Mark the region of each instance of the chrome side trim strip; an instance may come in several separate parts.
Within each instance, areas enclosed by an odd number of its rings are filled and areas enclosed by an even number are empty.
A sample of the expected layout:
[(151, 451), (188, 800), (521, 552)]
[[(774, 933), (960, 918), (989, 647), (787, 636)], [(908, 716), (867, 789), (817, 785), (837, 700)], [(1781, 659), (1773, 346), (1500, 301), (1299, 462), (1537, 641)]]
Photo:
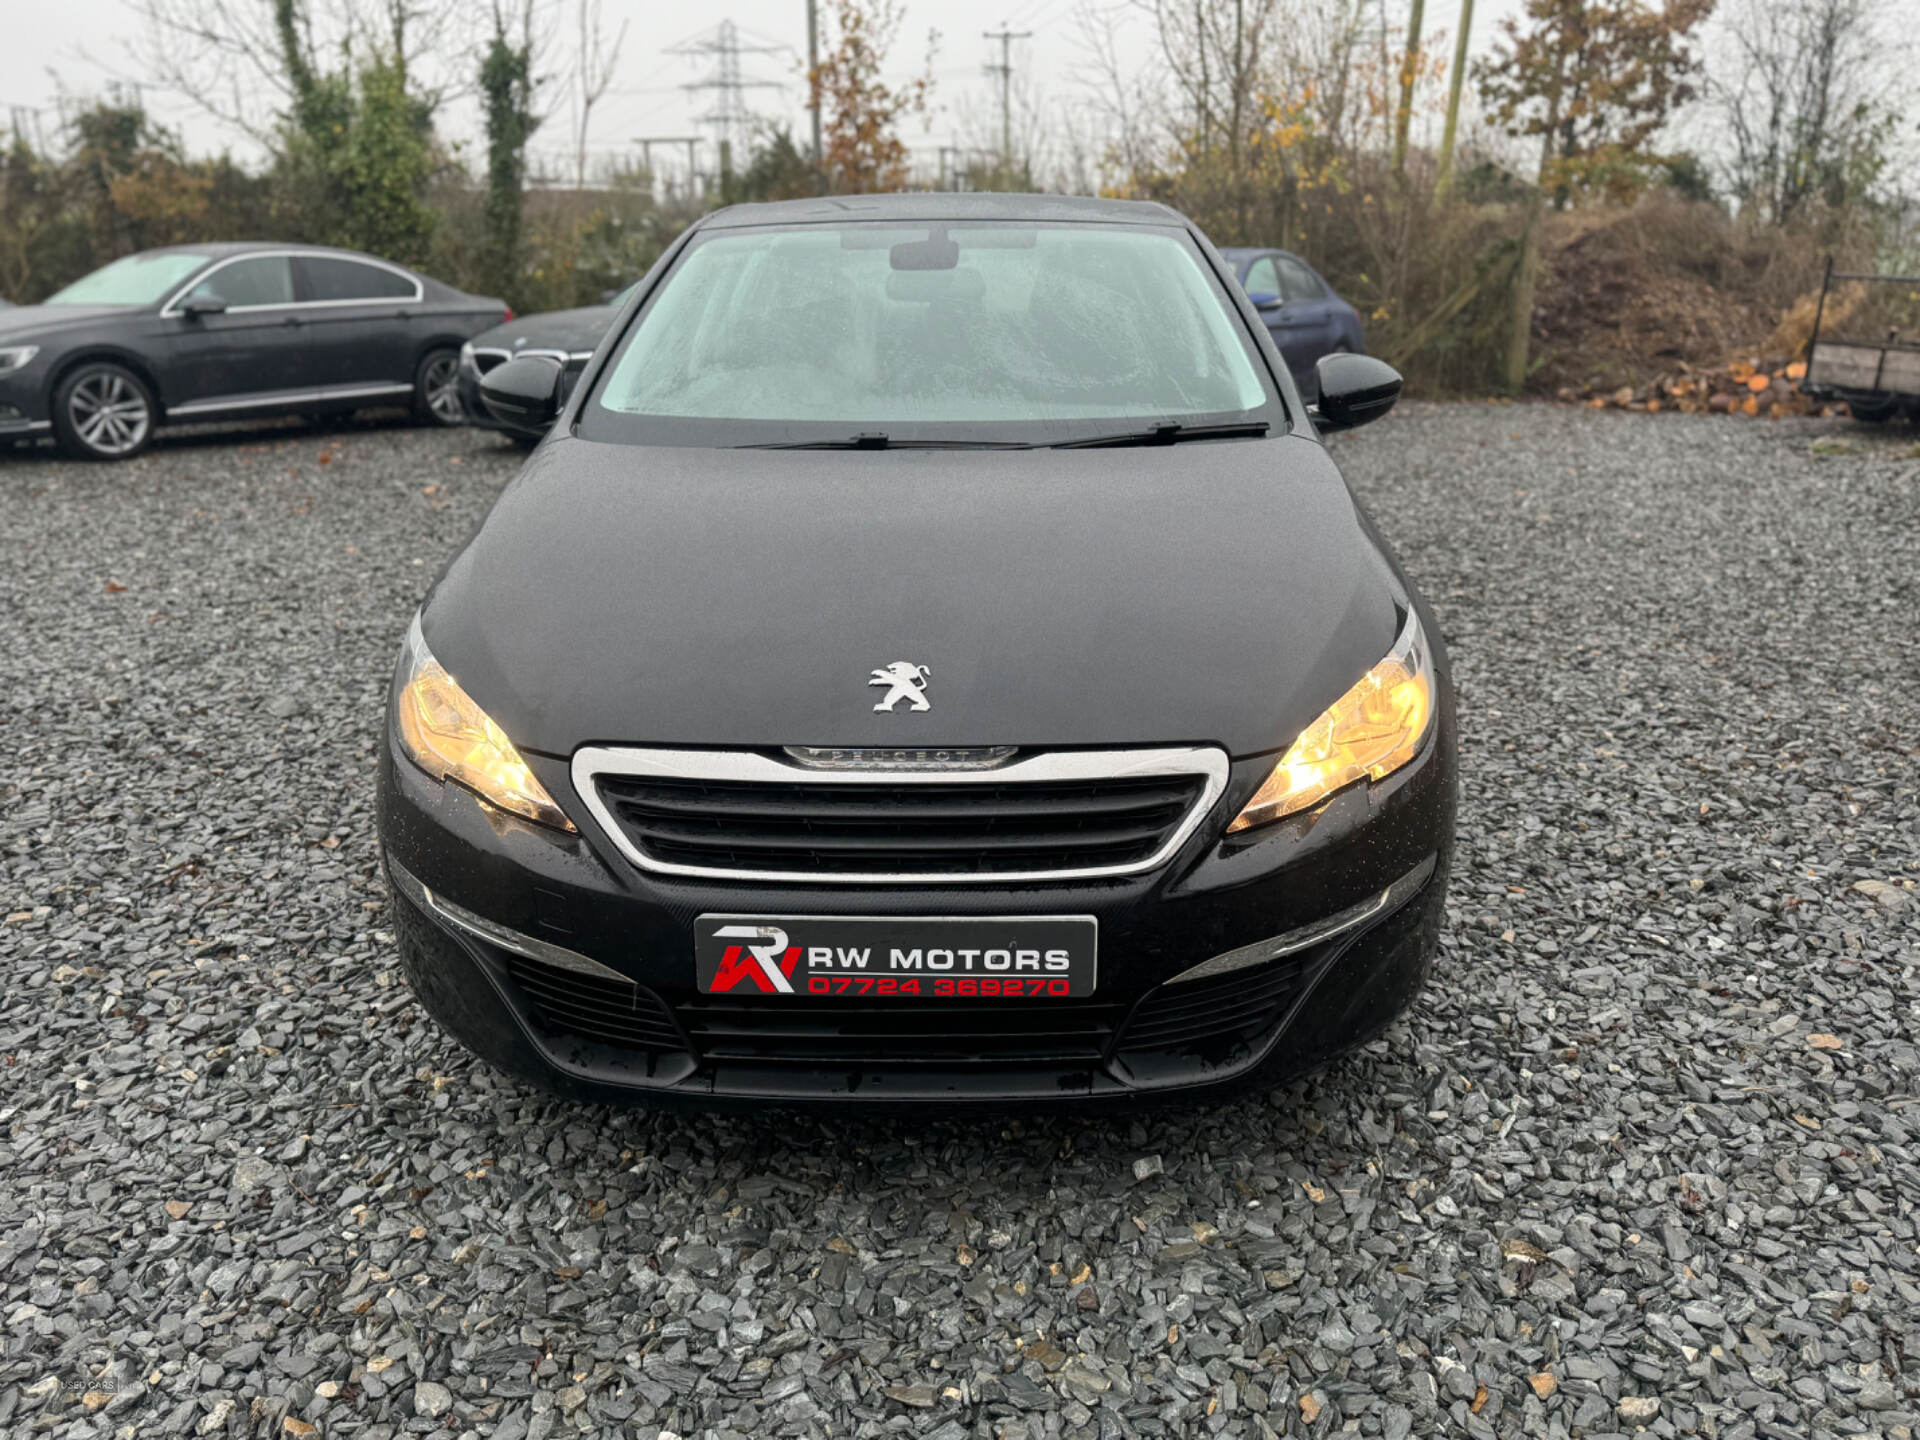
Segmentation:
[(395, 394), (411, 394), (415, 386), (407, 383), (384, 382), (376, 384), (346, 385), (321, 388), (317, 393), (318, 398), (323, 400)]
[(412, 393), (414, 386), (402, 383), (382, 383), (366, 385), (348, 385), (278, 392), (262, 396), (218, 398), (169, 407), (167, 415), (170, 420), (183, 416), (270, 406), (307, 404), (330, 400)]
[(0, 422), (0, 435), (16, 435), (41, 432), (52, 429), (52, 421), (17, 421), (15, 422)]
[(184, 313), (175, 308), (189, 292), (226, 266), (246, 260), (265, 258), (306, 258), (337, 259), (387, 271), (410, 281), (414, 287), (413, 297), (396, 296), (328, 301), (296, 301), (227, 308), (222, 314), (253, 313), (270, 310), (318, 309), (360, 305), (414, 305), (424, 302), (424, 287), (419, 277), (401, 267), (373, 257), (311, 249), (265, 249), (224, 257), (193, 275), (161, 308), (159, 318), (177, 318)]
[(1171, 985), (1205, 979), (1264, 964), (1317, 945), (1354, 930), (1404, 904), (1427, 881), (1435, 869), (1436, 858), (1430, 854), (1423, 862), (1377, 895), (1322, 920), (1264, 940), (1217, 955), (1161, 983)]
[[(1114, 750), (1044, 752), (992, 770), (885, 769), (836, 771), (807, 770), (760, 753), (589, 746), (575, 752), (569, 770), (575, 791), (609, 840), (633, 865), (653, 873), (726, 880), (834, 884), (854, 887), (893, 884), (1003, 884), (1107, 878), (1141, 873), (1163, 864), (1191, 837), (1225, 789), (1231, 764), (1223, 749), (1201, 746)], [(1024, 781), (1107, 780), (1161, 776), (1198, 776), (1204, 779), (1200, 797), (1158, 850), (1145, 858), (1124, 864), (1034, 871), (955, 874), (946, 872), (842, 875), (809, 871), (780, 871), (683, 864), (651, 857), (629, 838), (598, 791), (599, 776), (651, 777), (779, 784), (1016, 784)]]
[(168, 407), (166, 413), (169, 420), (188, 415), (280, 405), (295, 405), (312, 402), (320, 393), (309, 388), (251, 397), (221, 397)]
[(510, 929), (487, 920), (437, 895), (403, 867), (389, 857), (386, 862), (389, 874), (396, 886), (416, 905), (430, 910), (487, 943), (534, 960), (595, 978), (632, 986), (637, 983), (632, 978), (577, 952)]

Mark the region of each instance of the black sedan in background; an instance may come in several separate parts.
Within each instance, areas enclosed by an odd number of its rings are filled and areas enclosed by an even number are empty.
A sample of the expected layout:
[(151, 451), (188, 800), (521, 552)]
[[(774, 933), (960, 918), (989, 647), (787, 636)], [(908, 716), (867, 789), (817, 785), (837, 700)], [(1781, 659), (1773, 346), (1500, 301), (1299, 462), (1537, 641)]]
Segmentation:
[(82, 458), (119, 461), (140, 453), (161, 424), (294, 413), (324, 415), (379, 404), (410, 404), (421, 419), (438, 425), (464, 422), (455, 375), (461, 343), (511, 314), (500, 300), (469, 295), (392, 263), (357, 252), (286, 244), (226, 243), (163, 248), (124, 257), (82, 278), (39, 304), (0, 313), (0, 441), (52, 433), (67, 453)]
[(1283, 356), (1297, 385), (1310, 401), (1317, 395), (1316, 364), (1323, 355), (1342, 353), (1365, 354), (1360, 313), (1300, 257), (1284, 250), (1235, 247), (1221, 250)]
[(524, 357), (489, 372), (482, 399), (552, 430), (439, 578), (405, 636), (380, 761), (380, 827), (400, 955), (419, 999), (452, 1033), (494, 1064), (576, 1096), (707, 1104), (941, 1102), (983, 1106), (997, 1125), (1040, 1105), (1212, 1096), (1300, 1071), (1364, 1041), (1412, 1001), (1435, 953), (1453, 844), (1456, 720), (1440, 630), (1319, 438), (1385, 414), (1401, 378), (1368, 356), (1326, 356), (1310, 413), (1232, 272), (1186, 219), (1158, 204), (972, 194), (847, 197), (727, 208), (694, 225), (627, 303), (564, 404), (558, 360)]
[(569, 393), (631, 291), (631, 287), (605, 304), (517, 317), (471, 338), (461, 349), (457, 388), (467, 417), (474, 425), (499, 430), (523, 441), (535, 442), (546, 433), (546, 425), (529, 426), (515, 419), (495, 416), (480, 399), (480, 377), (508, 360), (536, 355), (554, 360), (561, 366), (563, 394)]

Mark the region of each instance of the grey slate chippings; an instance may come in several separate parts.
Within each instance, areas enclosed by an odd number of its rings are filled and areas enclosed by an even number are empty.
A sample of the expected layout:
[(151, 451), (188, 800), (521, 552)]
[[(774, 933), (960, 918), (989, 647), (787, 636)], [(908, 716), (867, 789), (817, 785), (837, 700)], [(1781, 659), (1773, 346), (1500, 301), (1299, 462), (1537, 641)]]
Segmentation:
[[(1412, 1018), (1333, 1072), (1232, 1107), (1113, 1120), (754, 1119), (662, 1116), (555, 1104), (472, 1063), (418, 1013), (398, 972), (376, 867), (371, 785), (385, 685), (407, 615), (519, 458), (481, 433), (294, 429), (172, 441), (124, 467), (0, 457), (0, 707), (0, 1432), (9, 1436), (700, 1437), (1541, 1436), (1912, 1437), (1920, 1404), (1919, 1107), (1920, 815), (1920, 473), (1906, 432), (1509, 407), (1412, 407), (1336, 444), (1356, 488), (1428, 589), (1454, 653), (1463, 708), (1462, 846), (1438, 973)], [(1858, 455), (1815, 456), (1812, 439), (1857, 439)]]

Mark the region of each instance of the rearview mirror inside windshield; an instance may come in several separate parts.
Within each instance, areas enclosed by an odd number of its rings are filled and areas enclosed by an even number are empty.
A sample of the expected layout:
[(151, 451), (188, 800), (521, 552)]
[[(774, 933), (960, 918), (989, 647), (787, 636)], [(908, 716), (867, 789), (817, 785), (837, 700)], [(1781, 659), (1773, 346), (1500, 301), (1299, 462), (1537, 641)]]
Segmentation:
[(889, 252), (890, 267), (896, 271), (927, 271), (952, 270), (958, 265), (960, 248), (957, 242), (950, 239), (944, 229), (935, 229), (926, 241), (905, 242), (893, 245)]

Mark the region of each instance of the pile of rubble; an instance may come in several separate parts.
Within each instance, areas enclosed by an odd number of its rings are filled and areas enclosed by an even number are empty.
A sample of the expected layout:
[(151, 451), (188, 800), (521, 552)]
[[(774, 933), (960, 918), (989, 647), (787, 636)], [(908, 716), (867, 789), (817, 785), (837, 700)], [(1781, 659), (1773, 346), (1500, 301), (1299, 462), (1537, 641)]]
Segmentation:
[(1582, 403), (1594, 409), (1615, 408), (1647, 412), (1716, 413), (1750, 417), (1821, 416), (1846, 415), (1845, 403), (1815, 401), (1801, 394), (1798, 383), (1806, 373), (1805, 361), (1773, 361), (1756, 359), (1710, 367), (1694, 367), (1682, 363), (1673, 373), (1662, 375), (1649, 384), (1601, 391), (1592, 386), (1559, 388), (1557, 398), (1566, 403)]

